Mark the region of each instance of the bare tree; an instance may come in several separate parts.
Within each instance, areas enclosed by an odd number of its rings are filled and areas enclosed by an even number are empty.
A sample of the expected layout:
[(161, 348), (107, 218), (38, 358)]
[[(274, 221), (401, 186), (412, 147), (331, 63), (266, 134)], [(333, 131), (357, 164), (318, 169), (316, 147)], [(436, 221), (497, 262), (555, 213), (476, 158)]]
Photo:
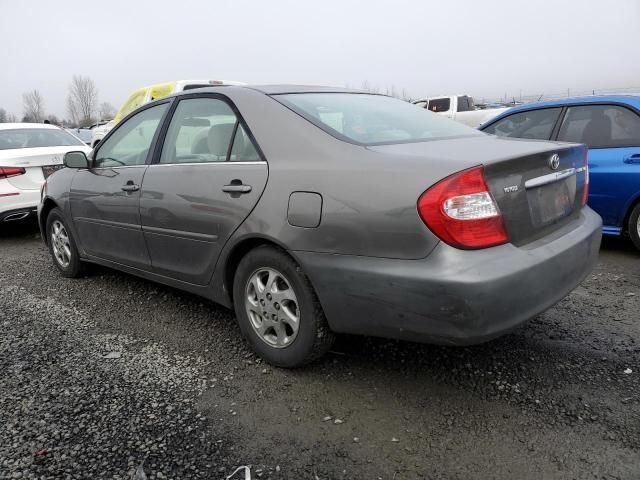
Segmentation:
[(44, 117), (44, 101), (39, 91), (35, 89), (31, 91), (23, 93), (23, 101), (24, 117), (28, 119), (28, 121), (39, 123), (43, 121)]
[(7, 113), (5, 109), (1, 108), (0, 109), (0, 123), (6, 123), (7, 121)]
[(109, 120), (113, 119), (116, 113), (116, 110), (114, 106), (108, 102), (102, 102), (99, 107), (99, 120)]
[(7, 119), (7, 123), (17, 123), (18, 121), (18, 119), (16, 115), (14, 114), (8, 114)]
[(75, 104), (72, 99), (70, 95), (67, 98), (67, 108), (71, 121), (72, 124), (76, 126), (78, 125), (78, 117), (79, 117)]
[(69, 94), (67, 100), (67, 107), (71, 116), (79, 125), (84, 126), (90, 125), (93, 121), (96, 110), (98, 92), (93, 80), (89, 77), (84, 77), (80, 75), (74, 75), (69, 90)]

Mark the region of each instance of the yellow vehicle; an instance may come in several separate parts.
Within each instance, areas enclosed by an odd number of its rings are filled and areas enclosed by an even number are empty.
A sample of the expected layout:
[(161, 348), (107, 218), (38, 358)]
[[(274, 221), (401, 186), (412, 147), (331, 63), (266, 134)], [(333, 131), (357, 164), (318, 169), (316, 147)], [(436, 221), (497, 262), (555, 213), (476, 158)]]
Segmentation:
[(218, 85), (245, 85), (241, 82), (221, 80), (180, 80), (156, 84), (140, 88), (132, 93), (120, 108), (113, 120), (110, 127), (112, 128), (127, 115), (140, 106), (149, 102), (181, 91)]
[(104, 125), (92, 129), (92, 137), (90, 145), (93, 149), (100, 143), (105, 136), (114, 126), (135, 109), (153, 100), (167, 96), (174, 93), (192, 89), (223, 85), (245, 85), (244, 83), (235, 81), (219, 80), (180, 80), (155, 84), (138, 89), (133, 92), (122, 105), (113, 119)]

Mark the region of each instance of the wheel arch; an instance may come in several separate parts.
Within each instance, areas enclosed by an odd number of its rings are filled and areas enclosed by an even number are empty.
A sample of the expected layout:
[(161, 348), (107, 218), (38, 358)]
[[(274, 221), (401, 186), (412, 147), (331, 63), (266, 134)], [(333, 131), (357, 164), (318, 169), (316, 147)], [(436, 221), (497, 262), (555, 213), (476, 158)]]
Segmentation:
[(283, 252), (290, 257), (300, 266), (300, 262), (293, 253), (282, 244), (276, 240), (270, 237), (257, 235), (251, 235), (240, 239), (236, 241), (225, 256), (222, 266), (222, 271), (221, 286), (226, 298), (229, 303), (229, 307), (233, 305), (233, 282), (237, 268), (242, 258), (251, 251), (263, 245), (271, 246)]
[(628, 203), (625, 209), (622, 225), (622, 232), (628, 234), (628, 226), (631, 214), (635, 207), (640, 204), (640, 192), (637, 192)]
[(59, 208), (59, 205), (55, 201), (48, 197), (44, 199), (39, 218), (39, 225), (42, 236), (44, 241), (47, 246), (48, 244), (48, 240), (46, 232), (46, 228), (47, 220), (49, 213), (55, 208)]

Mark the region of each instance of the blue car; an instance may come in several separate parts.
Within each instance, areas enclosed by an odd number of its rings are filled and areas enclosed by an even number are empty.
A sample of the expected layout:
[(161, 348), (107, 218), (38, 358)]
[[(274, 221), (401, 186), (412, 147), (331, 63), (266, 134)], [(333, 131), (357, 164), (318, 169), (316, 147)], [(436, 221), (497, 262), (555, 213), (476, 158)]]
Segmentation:
[(484, 132), (501, 136), (529, 139), (552, 140), (583, 143), (589, 147), (588, 160), (590, 172), (590, 187), (588, 203), (603, 219), (603, 234), (618, 236), (627, 233), (637, 248), (640, 249), (640, 96), (624, 95), (608, 95), (565, 99), (532, 103), (514, 107), (493, 118), (479, 127)]

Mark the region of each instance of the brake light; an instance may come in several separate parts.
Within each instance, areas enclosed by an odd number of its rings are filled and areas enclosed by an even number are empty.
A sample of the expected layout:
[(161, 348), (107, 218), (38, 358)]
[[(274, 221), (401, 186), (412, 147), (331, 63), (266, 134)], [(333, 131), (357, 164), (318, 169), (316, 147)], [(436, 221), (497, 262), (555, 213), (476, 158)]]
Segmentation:
[(22, 175), (26, 173), (26, 169), (19, 167), (0, 167), (0, 179), (12, 177)]
[(587, 204), (589, 191), (589, 177), (588, 154), (588, 149), (586, 145), (584, 148), (584, 166), (583, 164), (584, 172), (584, 182), (582, 198), (582, 206), (585, 206)]
[(452, 175), (442, 180), (423, 193), (418, 200), (418, 213), (425, 224), (443, 241), (457, 248), (470, 249), (485, 248), (505, 243), (509, 240), (502, 216), (495, 201), (489, 191), (484, 175), (484, 169), (481, 165)]

